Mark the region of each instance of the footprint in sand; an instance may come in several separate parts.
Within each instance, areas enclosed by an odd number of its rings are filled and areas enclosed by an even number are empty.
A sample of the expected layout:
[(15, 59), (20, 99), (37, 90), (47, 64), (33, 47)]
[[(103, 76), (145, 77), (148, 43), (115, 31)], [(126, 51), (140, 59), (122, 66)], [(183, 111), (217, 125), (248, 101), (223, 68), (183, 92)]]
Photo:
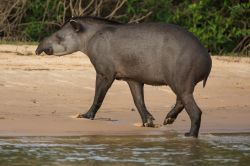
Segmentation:
[[(104, 121), (112, 121), (110, 122), (119, 121), (114, 119), (109, 118), (105, 118), (99, 117), (97, 118), (95, 118), (95, 120)], [(81, 114), (77, 114), (69, 117), (74, 118), (80, 119), (79, 118), (79, 116)], [(84, 118), (80, 118), (81, 119), (86, 119)]]

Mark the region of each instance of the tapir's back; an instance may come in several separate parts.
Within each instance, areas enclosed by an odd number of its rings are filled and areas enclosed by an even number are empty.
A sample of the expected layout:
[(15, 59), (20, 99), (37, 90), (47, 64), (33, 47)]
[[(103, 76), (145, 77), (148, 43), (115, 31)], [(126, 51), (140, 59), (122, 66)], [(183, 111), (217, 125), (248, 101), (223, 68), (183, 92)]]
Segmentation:
[[(122, 78), (132, 77), (133, 79), (144, 80), (145, 83), (158, 85), (165, 84), (169, 84), (173, 79), (168, 77), (173, 77), (178, 67), (178, 63), (182, 61), (185, 63), (183, 68), (190, 68), (195, 62), (200, 63), (195, 65), (201, 67), (200, 70), (206, 72), (207, 69), (201, 69), (204, 64), (208, 68), (212, 67), (206, 64), (210, 57), (206, 50), (195, 36), (181, 27), (172, 24), (154, 23), (145, 23), (143, 24), (131, 24), (119, 26), (112, 31), (110, 38), (110, 43), (112, 51), (110, 51), (114, 63), (118, 71), (117, 70), (118, 75)], [(199, 76), (193, 76), (196, 77), (203, 77), (204, 73), (198, 73)]]

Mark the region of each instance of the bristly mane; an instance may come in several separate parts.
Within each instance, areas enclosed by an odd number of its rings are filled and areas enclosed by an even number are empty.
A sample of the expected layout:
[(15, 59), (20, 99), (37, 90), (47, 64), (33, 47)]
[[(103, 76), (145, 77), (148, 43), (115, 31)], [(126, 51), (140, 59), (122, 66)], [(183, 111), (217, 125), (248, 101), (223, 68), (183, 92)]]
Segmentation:
[(66, 20), (65, 23), (61, 26), (63, 26), (71, 20), (80, 20), (88, 22), (92, 23), (91, 22), (95, 23), (104, 24), (118, 25), (123, 23), (116, 21), (103, 18), (99, 17), (89, 16), (76, 16), (68, 19), (67, 18), (67, 22)]

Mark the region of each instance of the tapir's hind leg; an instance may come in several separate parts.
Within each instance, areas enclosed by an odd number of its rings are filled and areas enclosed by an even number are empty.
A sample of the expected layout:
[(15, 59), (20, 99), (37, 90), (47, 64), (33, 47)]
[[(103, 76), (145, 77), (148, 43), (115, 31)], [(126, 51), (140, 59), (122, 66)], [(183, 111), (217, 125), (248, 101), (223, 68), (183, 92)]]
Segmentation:
[(199, 131), (201, 120), (201, 115), (202, 113), (200, 109), (197, 105), (194, 99), (193, 94), (185, 94), (181, 96), (181, 100), (183, 101), (185, 109), (187, 112), (191, 120), (191, 127), (189, 132), (184, 135), (187, 136), (198, 137)]
[[(198, 137), (200, 127), (201, 119), (201, 115), (202, 113), (200, 109), (197, 105), (193, 96), (194, 89), (196, 84), (195, 83), (193, 80), (194, 80), (193, 75), (192, 73), (185, 73), (185, 75), (178, 74), (178, 76), (176, 80), (175, 85), (171, 87), (177, 96), (177, 103), (173, 110), (166, 116), (173, 117), (174, 117), (178, 115), (184, 107), (190, 118), (191, 122), (191, 127), (189, 132), (185, 134), (185, 136)], [(167, 123), (167, 120), (165, 120), (165, 123)]]
[(177, 117), (179, 113), (181, 113), (184, 108), (184, 105), (183, 105), (181, 100), (180, 97), (177, 96), (176, 103), (175, 105), (167, 115), (163, 123), (163, 125), (172, 124), (175, 120)]
[(143, 90), (144, 84), (138, 82), (132, 81), (127, 81), (128, 84), (130, 88), (133, 98), (135, 104), (140, 114), (142, 120), (143, 126), (148, 127), (154, 127), (153, 120), (154, 120), (153, 116), (149, 113), (145, 105), (144, 100), (144, 92)]

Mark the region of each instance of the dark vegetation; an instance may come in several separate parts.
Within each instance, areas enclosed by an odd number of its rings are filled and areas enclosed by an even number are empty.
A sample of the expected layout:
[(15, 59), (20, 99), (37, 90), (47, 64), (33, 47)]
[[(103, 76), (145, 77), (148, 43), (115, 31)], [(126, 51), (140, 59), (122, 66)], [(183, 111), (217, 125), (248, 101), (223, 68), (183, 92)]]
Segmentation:
[(123, 22), (136, 23), (147, 21), (164, 22), (178, 24), (188, 29), (197, 36), (211, 53), (218, 54), (234, 53), (236, 55), (242, 55), (249, 56), (250, 42), (250, 2), (246, 0), (163, 0), (1, 0), (0, 9), (0, 38), (5, 41), (37, 41), (59, 28), (66, 20), (72, 16), (89, 15), (102, 17)]

